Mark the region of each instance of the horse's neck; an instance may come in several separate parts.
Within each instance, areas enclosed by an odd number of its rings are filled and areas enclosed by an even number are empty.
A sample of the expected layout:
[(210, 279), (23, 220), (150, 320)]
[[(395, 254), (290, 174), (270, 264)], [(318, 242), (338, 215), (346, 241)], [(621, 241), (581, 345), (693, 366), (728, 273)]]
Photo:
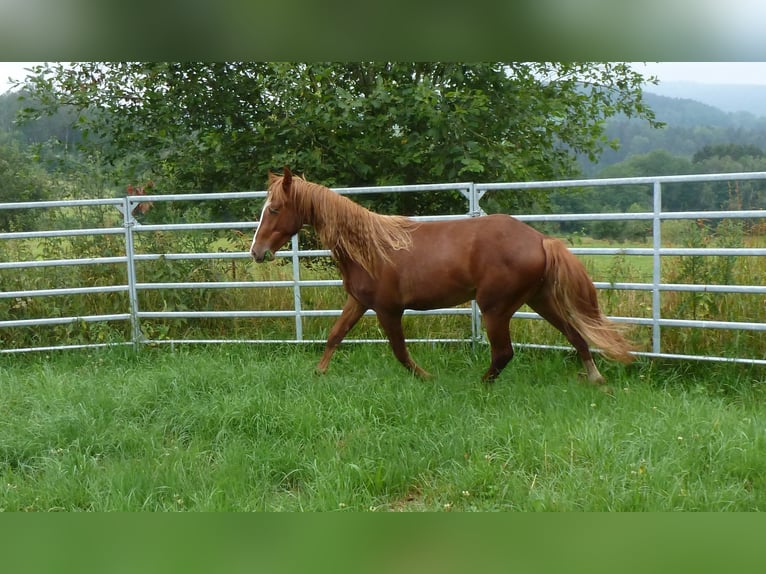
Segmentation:
[(324, 247), (330, 250), (341, 268), (344, 277), (355, 273), (359, 270), (372, 274), (377, 255), (370, 254), (372, 237), (360, 235), (365, 233), (364, 226), (360, 227), (359, 223), (377, 215), (354, 203), (326, 187), (318, 186), (320, 188), (311, 190), (311, 200), (303, 211), (304, 222), (314, 227)]
[(315, 184), (316, 188), (308, 190), (310, 199), (305, 203), (302, 216), (304, 224), (314, 227), (323, 243), (326, 243), (325, 247), (332, 249), (338, 238), (343, 232), (344, 219), (335, 217), (327, 217), (326, 211), (336, 210), (334, 204), (350, 201), (326, 187)]
[(325, 218), (323, 217), (322, 200), (322, 196), (326, 193), (333, 193), (328, 189), (316, 184), (316, 189), (306, 189), (304, 192), (309, 200), (304, 200), (301, 214), (304, 225), (308, 225), (314, 228), (322, 239), (326, 231)]

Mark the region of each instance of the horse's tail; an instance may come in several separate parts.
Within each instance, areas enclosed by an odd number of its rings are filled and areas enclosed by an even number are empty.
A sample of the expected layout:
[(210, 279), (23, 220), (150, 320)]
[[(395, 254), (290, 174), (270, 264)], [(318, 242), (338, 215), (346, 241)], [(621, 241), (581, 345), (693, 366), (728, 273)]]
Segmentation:
[(603, 315), (598, 304), (596, 289), (583, 264), (559, 239), (545, 238), (542, 243), (546, 258), (545, 278), (551, 297), (551, 301), (559, 315), (566, 320), (592, 345), (600, 349), (609, 358), (626, 363), (631, 362), (635, 357), (629, 353), (637, 348), (624, 338), (618, 326)]

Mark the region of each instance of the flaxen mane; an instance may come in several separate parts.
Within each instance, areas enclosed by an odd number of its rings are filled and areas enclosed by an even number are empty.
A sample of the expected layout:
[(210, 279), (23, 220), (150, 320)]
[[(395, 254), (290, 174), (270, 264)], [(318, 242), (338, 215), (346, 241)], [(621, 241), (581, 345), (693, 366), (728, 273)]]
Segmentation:
[[(336, 259), (346, 257), (358, 263), (373, 277), (377, 277), (379, 268), (382, 263), (391, 261), (391, 252), (399, 250), (410, 250), (412, 243), (411, 232), (418, 224), (405, 217), (376, 214), (323, 186), (309, 182), (300, 177), (292, 175), (292, 202), (302, 220), (315, 228), (323, 245), (330, 249)], [(281, 202), (284, 193), (281, 176), (273, 176), (269, 192), (269, 202)]]

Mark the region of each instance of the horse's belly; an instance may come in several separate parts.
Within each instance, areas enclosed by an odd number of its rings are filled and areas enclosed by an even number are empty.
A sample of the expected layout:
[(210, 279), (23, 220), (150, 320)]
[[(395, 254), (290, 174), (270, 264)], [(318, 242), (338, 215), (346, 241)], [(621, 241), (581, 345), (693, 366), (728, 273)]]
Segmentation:
[(415, 297), (405, 301), (403, 307), (407, 309), (418, 310), (428, 310), (438, 308), (452, 307), (457, 306), (470, 300), (475, 297), (475, 293), (463, 293), (459, 295), (455, 293), (450, 293), (440, 297), (436, 296)]
[(465, 277), (457, 277), (432, 276), (428, 277), (409, 278), (403, 277), (400, 283), (400, 294), (404, 308), (419, 310), (425, 310), (440, 307), (451, 307), (461, 304), (474, 298), (476, 293), (474, 285)]

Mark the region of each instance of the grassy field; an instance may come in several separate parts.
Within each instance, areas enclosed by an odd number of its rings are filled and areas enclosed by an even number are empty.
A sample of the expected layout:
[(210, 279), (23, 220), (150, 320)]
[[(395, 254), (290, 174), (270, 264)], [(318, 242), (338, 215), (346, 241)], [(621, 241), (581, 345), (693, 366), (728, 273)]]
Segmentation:
[(568, 353), (521, 350), (492, 388), (478, 382), (489, 355), (486, 348), (413, 346), (414, 357), (436, 377), (427, 383), (411, 378), (382, 345), (346, 345), (338, 352), (326, 376), (313, 375), (318, 347), (234, 346), (145, 349), (135, 354), (130, 348), (0, 357), (0, 509), (39, 511), (159, 511), (250, 510), (360, 511), (581, 510), (657, 511), (664, 510), (766, 510), (766, 369), (718, 364), (640, 362), (629, 367), (598, 362), (612, 389), (611, 395), (580, 381), (578, 362)]

